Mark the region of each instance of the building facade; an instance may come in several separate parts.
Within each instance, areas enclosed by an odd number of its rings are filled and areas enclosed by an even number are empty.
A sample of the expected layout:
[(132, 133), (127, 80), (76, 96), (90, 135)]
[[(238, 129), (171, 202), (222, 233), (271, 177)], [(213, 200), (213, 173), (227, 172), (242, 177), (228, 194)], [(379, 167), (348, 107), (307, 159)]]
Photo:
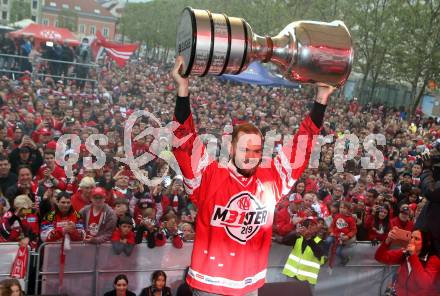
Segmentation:
[(116, 26), (118, 18), (113, 15), (104, 7), (92, 0), (44, 0), (41, 10), (41, 16), (40, 23), (53, 26), (60, 26), (61, 19), (69, 19), (70, 23), (73, 24), (70, 29), (80, 37), (95, 35), (98, 30), (108, 39), (113, 40), (116, 32)]
[[(10, 23), (11, 21), (11, 10), (13, 6), (13, 2), (16, 2), (17, 0), (0, 0), (0, 23), (5, 24), (5, 25)], [(30, 10), (31, 14), (30, 18), (33, 21), (38, 23), (40, 21), (41, 13), (41, 9), (43, 2), (43, 0), (18, 0), (19, 3), (20, 2), (24, 2), (25, 4), (30, 6)]]

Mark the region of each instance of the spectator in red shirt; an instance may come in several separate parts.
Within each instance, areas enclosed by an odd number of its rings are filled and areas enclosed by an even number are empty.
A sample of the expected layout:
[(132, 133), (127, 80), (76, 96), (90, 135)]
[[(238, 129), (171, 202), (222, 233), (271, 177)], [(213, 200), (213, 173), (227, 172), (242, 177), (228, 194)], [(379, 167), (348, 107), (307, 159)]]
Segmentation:
[(124, 216), (119, 219), (118, 223), (118, 227), (114, 230), (111, 238), (113, 251), (118, 255), (119, 255), (123, 252), (126, 256), (130, 256), (134, 248), (135, 244), (135, 235), (133, 229), (132, 219), (128, 216)]
[(84, 226), (79, 214), (74, 210), (71, 204), (71, 196), (65, 192), (60, 192), (56, 197), (57, 202), (55, 210), (48, 213), (43, 219), (41, 227), (41, 237), (42, 241), (58, 241), (64, 238), (68, 234), (71, 241), (82, 241), (85, 237)]
[(283, 208), (275, 213), (274, 224), (273, 223), (274, 233), (283, 237), (296, 230), (296, 225), (306, 217), (305, 213), (302, 210), (304, 202), (296, 193), (290, 194), (288, 207)]
[(388, 206), (383, 205), (381, 206), (377, 205), (373, 207), (372, 214), (367, 216), (365, 223), (365, 227), (368, 233), (367, 237), (370, 241), (374, 242), (379, 241), (384, 241), (386, 238), (390, 229), (390, 215)]
[(336, 214), (333, 219), (332, 223), (330, 227), (330, 234), (326, 240), (327, 245), (329, 248), (334, 244), (336, 244), (336, 255), (340, 258), (343, 265), (347, 264), (349, 260), (349, 257), (344, 255), (343, 252), (344, 247), (354, 242), (356, 238), (356, 234), (357, 230), (356, 226), (356, 222), (351, 213), (351, 207), (349, 203), (345, 202), (341, 202), (339, 210), (339, 214)]
[(429, 243), (428, 234), (418, 230), (412, 231), (411, 239), (406, 248), (402, 248), (397, 250), (390, 250), (390, 246), (392, 242), (396, 237), (393, 230), (389, 232), (386, 239), (377, 250), (374, 258), (381, 263), (393, 265), (400, 264), (397, 275), (396, 291), (398, 295), (416, 296), (420, 295), (429, 296), (437, 296), (440, 289), (440, 258), (432, 253)]
[(414, 227), (414, 223), (411, 220), (410, 207), (406, 204), (402, 204), (400, 207), (398, 216), (391, 219), (390, 224), (391, 229), (395, 227), (397, 227), (404, 230), (412, 232)]
[(72, 206), (74, 210), (78, 212), (87, 205), (90, 204), (90, 200), (92, 191), (95, 187), (95, 182), (93, 178), (88, 177), (84, 177), (81, 181), (79, 185), (79, 189), (72, 197)]
[(110, 240), (114, 229), (117, 223), (117, 218), (112, 208), (105, 203), (106, 196), (106, 192), (102, 187), (97, 187), (93, 189), (91, 196), (91, 204), (84, 207), (80, 212), (80, 214), (84, 222), (86, 232), (86, 236), (85, 241), (89, 243), (99, 244)]
[(36, 247), (39, 235), (39, 225), (38, 216), (33, 207), (33, 203), (27, 195), (18, 195), (14, 200), (13, 209), (11, 209), (4, 214), (1, 220), (0, 227), (0, 242), (13, 242), (20, 241), (20, 244), (26, 245), (30, 242), (33, 247)]
[(51, 188), (53, 187), (62, 190), (66, 190), (66, 175), (64, 169), (55, 163), (55, 151), (51, 150), (45, 150), (44, 153), (44, 164), (40, 168), (37, 173), (36, 177), (36, 181), (45, 188)]

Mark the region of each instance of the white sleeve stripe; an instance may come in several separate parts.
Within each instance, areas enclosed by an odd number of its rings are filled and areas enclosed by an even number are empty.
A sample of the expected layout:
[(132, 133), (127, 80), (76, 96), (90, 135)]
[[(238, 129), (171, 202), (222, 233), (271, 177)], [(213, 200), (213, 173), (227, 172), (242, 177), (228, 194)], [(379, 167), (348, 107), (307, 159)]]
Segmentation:
[[(277, 172), (278, 173), (282, 183), (282, 187), (281, 194), (284, 195), (288, 194), (291, 188), (292, 188), (296, 181), (292, 178), (290, 165), (286, 165), (286, 160), (288, 163), (288, 161), (284, 154), (282, 153), (281, 152), (279, 157), (277, 156), (274, 160), (275, 167)], [(283, 164), (283, 159), (285, 160)], [(281, 159), (281, 164), (280, 162)]]
[(190, 188), (194, 189), (200, 186), (201, 181), (202, 177), (202, 175), (200, 175), (195, 177), (191, 179), (189, 179), (184, 177), (184, 185), (185, 185)]
[(284, 170), (286, 170), (287, 175), (289, 179), (292, 177), (292, 168), (290, 163), (283, 151), (281, 150), (279, 154), (280, 160), (281, 160), (281, 164)]

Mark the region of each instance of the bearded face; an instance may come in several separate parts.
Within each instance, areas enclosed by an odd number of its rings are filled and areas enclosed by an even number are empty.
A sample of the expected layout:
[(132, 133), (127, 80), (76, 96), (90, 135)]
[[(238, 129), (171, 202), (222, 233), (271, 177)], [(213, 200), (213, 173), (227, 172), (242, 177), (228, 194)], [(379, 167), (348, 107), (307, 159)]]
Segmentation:
[(252, 176), (255, 172), (262, 159), (262, 139), (260, 135), (256, 134), (251, 134), (240, 132), (237, 137), (237, 141), (232, 143), (232, 152), (231, 154), (233, 163), (239, 173), (246, 177)]

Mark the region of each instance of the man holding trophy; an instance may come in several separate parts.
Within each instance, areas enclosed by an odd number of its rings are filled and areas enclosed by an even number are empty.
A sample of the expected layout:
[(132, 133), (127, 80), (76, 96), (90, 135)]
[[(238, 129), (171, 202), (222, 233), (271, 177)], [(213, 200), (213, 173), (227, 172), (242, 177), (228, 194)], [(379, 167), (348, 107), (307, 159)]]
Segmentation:
[[(276, 37), (261, 37), (253, 33), (250, 27), (244, 20), (206, 11), (185, 8), (178, 28), (177, 43), (178, 58), (171, 73), (177, 85), (177, 97), (174, 119), (180, 125), (174, 132), (174, 140), (181, 143), (173, 151), (184, 177), (184, 188), (197, 206), (196, 231), (191, 263), (186, 280), (193, 289), (193, 295), (257, 295), (258, 288), (264, 285), (272, 233), (272, 222), (276, 203), (292, 188), (307, 166), (314, 143), (322, 125), (327, 102), (334, 89), (345, 82), (350, 72), (353, 54), (350, 35), (342, 22), (325, 23), (309, 22), (292, 23)], [(209, 160), (207, 152), (202, 142), (197, 136), (190, 106), (188, 75), (220, 75), (224, 73), (239, 74), (253, 60), (272, 62), (279, 66), (287, 79), (318, 84), (315, 101), (310, 114), (306, 115), (289, 147), (284, 147), (274, 159), (262, 158), (263, 138), (260, 130), (250, 122), (234, 126), (229, 150), (230, 160), (225, 164)]]

